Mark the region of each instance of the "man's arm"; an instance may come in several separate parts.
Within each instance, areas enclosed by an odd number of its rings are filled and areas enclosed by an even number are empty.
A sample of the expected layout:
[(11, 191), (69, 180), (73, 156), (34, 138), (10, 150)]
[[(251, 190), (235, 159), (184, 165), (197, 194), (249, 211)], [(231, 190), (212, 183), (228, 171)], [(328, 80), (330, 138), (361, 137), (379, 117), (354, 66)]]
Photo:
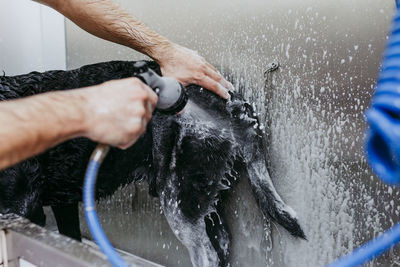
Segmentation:
[(0, 151), (0, 169), (10, 166), (29, 157), (37, 154), (52, 146), (74, 137), (85, 136), (95, 141), (120, 147), (127, 148), (137, 140), (144, 132), (157, 100), (155, 93), (136, 78), (129, 78), (104, 83), (96, 86), (80, 89), (58, 92), (52, 92), (16, 100), (0, 102)]
[(204, 87), (212, 91), (225, 98), (229, 97), (227, 90), (232, 90), (233, 86), (222, 77), (214, 67), (207, 62), (203, 57), (199, 56), (196, 52), (173, 43), (150, 29), (138, 20), (125, 11), (118, 5), (110, 0), (36, 0), (55, 9), (70, 19), (83, 29), (101, 38), (127, 46), (147, 55), (155, 60), (161, 67), (162, 72), (164, 76), (173, 76), (185, 85), (193, 83)]

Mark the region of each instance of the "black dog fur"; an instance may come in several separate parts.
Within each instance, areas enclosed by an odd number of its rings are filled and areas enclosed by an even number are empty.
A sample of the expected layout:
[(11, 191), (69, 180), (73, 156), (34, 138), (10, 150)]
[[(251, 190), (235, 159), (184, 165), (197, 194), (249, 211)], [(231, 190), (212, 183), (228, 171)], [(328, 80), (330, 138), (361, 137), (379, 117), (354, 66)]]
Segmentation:
[[(239, 175), (247, 172), (254, 195), (264, 215), (268, 215), (295, 236), (306, 238), (292, 210), (283, 202), (275, 190), (268, 173), (266, 163), (264, 137), (252, 107), (237, 93), (231, 93), (231, 101), (223, 100), (211, 92), (191, 84), (188, 88), (190, 102), (182, 114), (170, 116), (155, 112), (145, 134), (133, 146), (126, 150), (112, 149), (100, 169), (97, 185), (97, 198), (109, 196), (122, 185), (142, 179), (146, 179), (150, 186), (150, 194), (159, 197), (163, 211), (174, 233), (187, 248), (194, 266), (227, 266), (229, 253), (229, 232), (223, 218), (218, 213), (222, 206), (221, 193), (232, 187)], [(39, 155), (0, 172), (0, 213), (15, 213), (23, 216), (40, 225), (44, 225), (43, 206), (51, 205), (56, 218), (60, 233), (80, 240), (78, 203), (82, 198), (83, 177), (90, 155), (96, 144), (85, 138), (78, 138), (63, 143)], [(134, 62), (113, 61), (85, 66), (79, 69), (70, 71), (52, 71), (9, 77), (0, 77), (0, 100), (8, 100), (51, 91), (71, 89), (98, 84), (108, 80), (129, 77), (135, 72)], [(149, 62), (150, 66), (160, 74), (159, 68), (154, 62)]]

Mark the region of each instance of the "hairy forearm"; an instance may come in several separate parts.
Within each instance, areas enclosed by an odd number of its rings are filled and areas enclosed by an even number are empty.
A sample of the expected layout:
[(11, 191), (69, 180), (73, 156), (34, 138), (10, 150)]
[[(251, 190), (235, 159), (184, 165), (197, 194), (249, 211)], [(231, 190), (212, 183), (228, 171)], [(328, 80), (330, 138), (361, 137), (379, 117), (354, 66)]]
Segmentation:
[(150, 29), (138, 20), (124, 10), (117, 4), (110, 0), (39, 0), (39, 2), (46, 4), (55, 9), (70, 19), (80, 27), (85, 30), (94, 35), (107, 40), (127, 46), (145, 54), (157, 61), (161, 60), (165, 53), (173, 44), (165, 38)]
[(81, 135), (83, 129), (84, 113), (80, 108), (85, 100), (78, 92), (67, 92), (55, 92), (29, 97), (23, 99), (0, 102), (0, 134), (0, 169), (5, 168), (29, 157), (44, 151), (44, 150), (70, 138)]

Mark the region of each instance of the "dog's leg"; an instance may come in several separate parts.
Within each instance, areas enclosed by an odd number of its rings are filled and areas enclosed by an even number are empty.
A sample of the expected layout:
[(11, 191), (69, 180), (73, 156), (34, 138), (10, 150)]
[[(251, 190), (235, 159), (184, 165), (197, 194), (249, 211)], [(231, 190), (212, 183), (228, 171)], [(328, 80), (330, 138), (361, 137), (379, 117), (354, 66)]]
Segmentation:
[(36, 208), (35, 209), (29, 216), (28, 219), (32, 222), (42, 227), (44, 227), (46, 222), (46, 215), (44, 214), (43, 207), (41, 206)]
[(228, 231), (228, 228), (225, 222), (221, 212), (212, 212), (210, 215), (205, 217), (206, 229), (210, 240), (213, 246), (217, 252), (220, 262), (219, 266), (223, 267), (228, 266), (230, 246), (230, 235)]
[(188, 249), (191, 260), (194, 267), (215, 267), (219, 266), (219, 258), (217, 252), (214, 248), (207, 234), (206, 225), (204, 218), (193, 219), (185, 216), (183, 214), (179, 207), (179, 201), (177, 197), (177, 193), (174, 189), (170, 191), (162, 191), (160, 194), (160, 203), (166, 218), (171, 228), (175, 235), (186, 247)]
[(25, 161), (4, 170), (0, 171), (0, 213), (13, 213), (24, 217), (41, 226), (45, 226), (45, 217), (42, 204), (40, 190), (41, 192), (42, 178), (40, 175), (40, 165), (34, 157)]
[(60, 206), (52, 206), (52, 210), (54, 214), (56, 220), (59, 233), (67, 236), (76, 240), (81, 241), (81, 235), (79, 221), (78, 203), (66, 205)]

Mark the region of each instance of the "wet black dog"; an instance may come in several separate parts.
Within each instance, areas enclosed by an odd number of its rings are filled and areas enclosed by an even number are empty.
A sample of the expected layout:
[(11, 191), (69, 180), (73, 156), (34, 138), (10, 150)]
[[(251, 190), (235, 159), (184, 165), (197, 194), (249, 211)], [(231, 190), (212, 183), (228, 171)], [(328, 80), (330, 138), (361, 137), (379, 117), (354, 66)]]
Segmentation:
[[(223, 219), (218, 213), (223, 204), (220, 193), (232, 187), (240, 173), (247, 172), (254, 195), (263, 213), (279, 223), (293, 235), (301, 238), (305, 237), (291, 208), (284, 203), (275, 190), (267, 171), (263, 133), (259, 128), (258, 120), (251, 106), (237, 93), (232, 93), (231, 101), (225, 101), (207, 90), (194, 85), (188, 87), (190, 101), (182, 114), (171, 116), (155, 112), (145, 134), (137, 143), (127, 150), (112, 149), (101, 167), (97, 184), (98, 198), (110, 195), (122, 185), (142, 179), (146, 179), (150, 185), (152, 195), (159, 197), (163, 211), (174, 233), (187, 248), (194, 266), (223, 266), (227, 264), (229, 252), (229, 233)], [(86, 138), (78, 138), (63, 143), (35, 157), (0, 172), (0, 213), (15, 213), (26, 217), (36, 223), (44, 225), (43, 205), (52, 205), (60, 232), (76, 239), (80, 240), (78, 204), (82, 197), (82, 187), (84, 174), (90, 155), (96, 144)], [(18, 98), (53, 90), (63, 90), (93, 85), (109, 80), (131, 76), (134, 71), (134, 62), (116, 61), (91, 65), (70, 71), (53, 71), (10, 77), (0, 77), (0, 100)], [(149, 63), (153, 69), (160, 73), (158, 66), (153, 63)]]

